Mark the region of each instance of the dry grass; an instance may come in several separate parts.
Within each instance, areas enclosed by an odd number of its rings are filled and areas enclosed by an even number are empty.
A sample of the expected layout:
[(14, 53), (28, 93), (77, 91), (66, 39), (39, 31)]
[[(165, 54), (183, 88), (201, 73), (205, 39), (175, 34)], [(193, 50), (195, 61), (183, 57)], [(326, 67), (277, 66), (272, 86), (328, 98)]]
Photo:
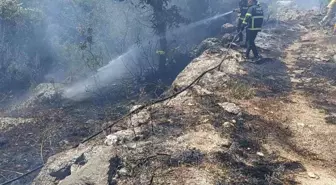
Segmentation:
[(241, 100), (245, 99), (250, 99), (254, 97), (256, 93), (254, 89), (247, 84), (243, 82), (240, 80), (234, 79), (236, 80), (230, 79), (227, 84), (228, 86), (230, 95), (235, 98)]

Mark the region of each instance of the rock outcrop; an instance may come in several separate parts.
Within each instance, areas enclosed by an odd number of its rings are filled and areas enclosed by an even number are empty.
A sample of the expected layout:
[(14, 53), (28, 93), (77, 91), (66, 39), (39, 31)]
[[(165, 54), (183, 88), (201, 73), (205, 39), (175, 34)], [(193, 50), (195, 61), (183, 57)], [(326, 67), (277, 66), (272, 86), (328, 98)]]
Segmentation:
[(52, 83), (43, 83), (41, 84), (40, 84), (27, 95), (28, 98), (18, 102), (12, 107), (12, 111), (18, 111), (26, 109), (32, 109), (42, 105), (49, 105), (61, 103), (59, 102), (62, 101), (62, 92), (64, 88), (64, 84)]
[(221, 43), (219, 39), (215, 38), (209, 38), (205, 40), (200, 44), (199, 44), (193, 52), (195, 56), (199, 56), (200, 55), (206, 50), (211, 49), (215, 49), (220, 47)]
[(221, 38), (208, 38), (203, 41), (196, 47), (192, 53), (196, 57), (200, 56), (205, 50), (209, 50), (211, 52), (218, 52), (222, 46), (226, 46), (229, 42), (232, 42), (234, 38), (233, 33), (234, 32), (235, 32), (237, 28), (233, 25), (229, 23), (225, 23), (221, 28), (222, 35)]
[[(44, 184), (73, 184), (84, 185), (90, 183), (103, 184), (107, 185), (116, 182), (123, 184), (147, 184), (151, 181), (159, 183), (184, 184), (215, 184), (219, 176), (224, 175), (219, 164), (211, 161), (216, 154), (228, 150), (232, 143), (228, 133), (224, 134), (216, 131), (212, 121), (216, 119), (217, 112), (210, 109), (215, 109), (226, 114), (229, 118), (223, 117), (222, 124), (226, 121), (236, 119), (239, 108), (228, 103), (228, 114), (219, 105), (203, 104), (199, 97), (218, 96), (222, 91), (214, 93), (213, 88), (224, 88), (231, 75), (239, 74), (239, 63), (243, 59), (239, 52), (221, 47), (216, 55), (207, 50), (199, 57), (192, 61), (176, 79), (172, 88), (177, 89), (183, 88), (193, 81), (200, 73), (221, 63), (223, 59), (225, 60), (220, 68), (204, 76), (198, 84), (174, 98), (148, 108), (132, 116), (119, 124), (127, 126), (127, 130), (121, 130), (107, 135), (104, 143), (98, 142), (94, 148), (89, 143), (80, 147), (57, 155), (49, 159), (39, 176), (35, 180), (33, 184), (37, 185)], [(221, 44), (217, 39), (208, 39), (205, 43), (212, 45)], [(76, 163), (82, 155), (85, 159), (81, 166)], [(203, 164), (212, 165), (208, 170), (199, 168)], [(203, 111), (207, 109), (215, 114), (213, 115)], [(166, 178), (162, 178), (159, 174), (166, 174)], [(231, 129), (226, 126), (220, 126), (224, 129)], [(153, 173), (158, 175), (152, 180)], [(192, 165), (186, 169), (183, 165)], [(121, 160), (115, 165), (115, 160)], [(192, 124), (194, 128), (187, 128)]]
[(18, 118), (4, 117), (0, 117), (0, 131), (2, 132), (7, 131), (12, 128), (15, 127), (19, 126), (20, 124), (31, 123), (37, 122), (32, 118)]
[(224, 24), (221, 28), (222, 35), (223, 34), (232, 33), (236, 31), (237, 27), (229, 23)]

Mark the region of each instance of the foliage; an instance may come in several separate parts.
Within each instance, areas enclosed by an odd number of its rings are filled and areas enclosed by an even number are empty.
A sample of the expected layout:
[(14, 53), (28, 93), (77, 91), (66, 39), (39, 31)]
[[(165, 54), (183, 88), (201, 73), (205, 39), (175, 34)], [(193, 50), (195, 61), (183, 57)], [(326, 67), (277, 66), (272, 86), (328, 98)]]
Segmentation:
[(151, 16), (152, 28), (159, 33), (160, 25), (164, 24), (168, 27), (166, 28), (178, 27), (180, 23), (185, 23), (186, 19), (180, 15), (180, 9), (175, 5), (171, 5), (171, 0), (140, 0), (139, 3), (140, 3), (138, 7), (144, 8), (148, 8), (147, 6), (151, 7), (153, 11), (153, 13)]
[(40, 71), (43, 71), (48, 68), (48, 63), (43, 62), (48, 60), (48, 50), (47, 43), (44, 44), (43, 35), (40, 31), (44, 25), (42, 20), (43, 18), (43, 13), (37, 9), (23, 7), (22, 3), (17, 0), (4, 0), (0, 2), (0, 81), (0, 89), (3, 90), (17, 85), (21, 85), (25, 86), (29, 80), (36, 80), (41, 75)]
[(167, 50), (168, 50), (166, 34), (168, 28), (178, 27), (180, 23), (185, 23), (186, 19), (180, 14), (180, 10), (176, 5), (172, 5), (170, 0), (140, 0), (139, 3), (140, 7), (144, 9), (148, 8), (148, 5), (152, 10), (152, 12), (150, 20), (152, 24), (152, 27), (157, 35), (159, 39), (159, 65), (159, 71), (161, 72), (165, 71), (166, 66), (167, 64), (168, 56), (166, 56)]
[[(131, 61), (125, 61), (126, 65), (131, 65), (137, 70), (141, 70), (140, 74), (157, 70), (157, 60), (159, 59), (159, 70), (167, 69), (167, 64), (176, 62), (176, 55), (179, 51), (179, 45), (169, 43), (167, 36), (168, 31), (190, 21), (201, 19), (221, 10), (223, 6), (218, 4), (222, 0), (201, 0), (197, 1), (189, 0), (182, 1), (178, 0), (130, 0), (126, 1), (120, 0), (56, 0), (1, 0), (0, 5), (0, 92), (27, 88), (33, 84), (37, 84), (43, 81), (67, 82), (71, 83), (78, 79), (90, 76), (102, 66), (126, 52), (133, 46), (143, 44), (140, 48), (144, 52), (139, 54), (142, 59)], [(146, 43), (149, 39), (152, 43)], [(147, 64), (142, 66), (142, 62)], [(152, 37), (154, 32), (156, 36)]]
[(125, 51), (130, 45), (134, 44), (136, 39), (142, 31), (135, 22), (135, 18), (139, 17), (134, 9), (125, 3), (114, 2), (109, 0), (94, 1), (92, 0), (62, 0), (58, 1), (50, 0), (2, 0), (0, 6), (0, 91), (9, 91), (13, 89), (23, 89), (46, 79), (58, 82), (62, 82), (70, 76), (77, 76), (71, 79), (84, 77), (90, 74), (97, 69)]

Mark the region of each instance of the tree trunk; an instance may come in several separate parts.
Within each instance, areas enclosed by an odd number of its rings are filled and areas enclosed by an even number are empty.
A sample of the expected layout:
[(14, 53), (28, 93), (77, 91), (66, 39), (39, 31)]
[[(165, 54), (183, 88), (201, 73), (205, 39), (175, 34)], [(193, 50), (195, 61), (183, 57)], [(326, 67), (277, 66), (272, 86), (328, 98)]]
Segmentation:
[(165, 69), (167, 57), (167, 46), (166, 31), (163, 31), (163, 32), (159, 34), (160, 40), (159, 38), (160, 46), (160, 51), (164, 51), (163, 52), (159, 54), (159, 71), (162, 71), (162, 73)]
[(154, 14), (153, 16), (154, 28), (156, 32), (156, 33), (159, 37), (159, 51), (160, 49), (159, 56), (159, 72), (164, 72), (166, 67), (167, 51), (167, 40), (166, 36), (167, 24), (165, 17), (164, 10), (164, 4), (163, 0), (157, 0), (151, 2), (151, 6), (153, 7)]

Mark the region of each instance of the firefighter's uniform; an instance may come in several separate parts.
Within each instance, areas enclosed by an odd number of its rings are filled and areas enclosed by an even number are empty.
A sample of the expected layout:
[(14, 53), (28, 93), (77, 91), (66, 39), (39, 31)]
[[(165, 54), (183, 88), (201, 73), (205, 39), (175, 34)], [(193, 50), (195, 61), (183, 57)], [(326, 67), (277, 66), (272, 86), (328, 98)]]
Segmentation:
[(255, 2), (254, 4), (249, 7), (248, 11), (245, 16), (243, 23), (247, 30), (246, 29), (247, 35), (247, 44), (246, 57), (249, 58), (250, 52), (252, 49), (255, 58), (259, 58), (259, 55), (255, 44), (255, 40), (257, 36), (258, 32), (260, 32), (262, 28), (264, 16), (264, 13), (262, 7), (257, 3), (259, 2)]
[(327, 7), (328, 9), (327, 13), (326, 15), (320, 23), (321, 25), (325, 25), (329, 24), (332, 19), (334, 18), (336, 11), (336, 0), (331, 0)]
[(240, 0), (239, 5), (239, 11), (240, 15), (238, 21), (237, 30), (239, 34), (238, 35), (238, 40), (239, 38), (238, 42), (243, 41), (243, 34), (241, 30), (242, 30), (243, 24), (244, 19), (249, 7), (248, 4), (248, 0)]

